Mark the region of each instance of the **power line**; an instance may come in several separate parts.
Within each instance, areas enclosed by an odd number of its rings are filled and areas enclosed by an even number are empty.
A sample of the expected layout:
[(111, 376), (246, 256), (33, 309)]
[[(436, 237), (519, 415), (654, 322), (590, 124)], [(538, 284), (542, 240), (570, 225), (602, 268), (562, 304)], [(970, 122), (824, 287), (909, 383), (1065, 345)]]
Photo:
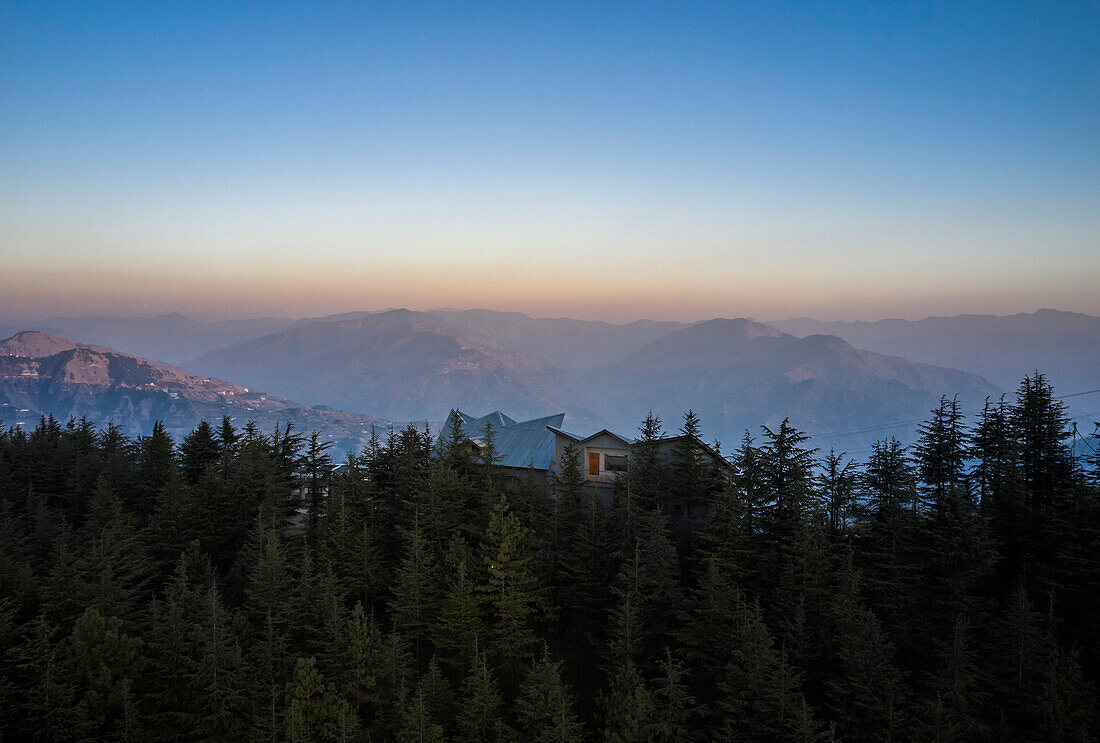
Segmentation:
[(1095, 454), (1100, 454), (1092, 445), (1088, 440), (1088, 437), (1081, 435), (1075, 423), (1073, 429), (1073, 433), (1075, 437), (1080, 439), (1082, 444), (1086, 446)]
[(1055, 399), (1063, 399), (1091, 394), (1095, 393), (1100, 392), (1100, 389), (1095, 389), (1086, 391), (1069, 394), (1056, 397)]

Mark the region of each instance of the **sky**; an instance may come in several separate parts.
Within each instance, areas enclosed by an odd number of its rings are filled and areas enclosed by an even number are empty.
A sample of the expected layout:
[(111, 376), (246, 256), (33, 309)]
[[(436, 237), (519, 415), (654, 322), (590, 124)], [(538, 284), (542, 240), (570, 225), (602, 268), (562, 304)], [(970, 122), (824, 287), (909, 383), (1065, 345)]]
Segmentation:
[(480, 307), (613, 320), (727, 317), (869, 319), (975, 312), (1004, 314), (1048, 308), (1100, 313), (1100, 2), (453, 3), (8, 2), (0, 3), (0, 317), (183, 312), (197, 317), (302, 316), (387, 307)]

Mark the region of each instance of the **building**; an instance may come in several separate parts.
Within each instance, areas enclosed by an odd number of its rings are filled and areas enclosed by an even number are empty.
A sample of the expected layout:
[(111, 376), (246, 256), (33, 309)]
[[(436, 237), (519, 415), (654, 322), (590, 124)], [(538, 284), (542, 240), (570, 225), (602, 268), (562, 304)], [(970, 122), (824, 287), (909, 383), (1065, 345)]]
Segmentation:
[[(518, 422), (498, 411), (476, 418), (457, 410), (451, 410), (444, 428), (445, 436), (456, 423), (477, 452), (484, 451), (487, 430), (491, 427), (497, 460), (510, 486), (516, 488), (525, 478), (532, 478), (539, 486), (546, 487), (554, 476), (561, 473), (563, 451), (571, 443), (578, 451), (586, 485), (610, 497), (618, 476), (626, 472), (635, 441), (605, 428), (585, 437), (563, 430), (564, 413)], [(697, 440), (697, 450), (723, 472), (732, 473), (732, 466), (711, 447)], [(662, 457), (671, 460), (683, 436), (661, 438), (657, 443)]]

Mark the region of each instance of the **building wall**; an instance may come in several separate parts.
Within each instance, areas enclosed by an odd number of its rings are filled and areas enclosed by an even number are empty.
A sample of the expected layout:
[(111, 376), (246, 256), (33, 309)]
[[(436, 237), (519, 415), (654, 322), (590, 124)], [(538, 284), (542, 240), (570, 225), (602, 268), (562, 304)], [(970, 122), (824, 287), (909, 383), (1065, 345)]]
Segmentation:
[[(609, 454), (613, 456), (629, 456), (630, 448), (626, 446), (617, 438), (606, 434), (601, 435), (583, 443), (576, 442), (569, 438), (558, 434), (556, 438), (554, 454), (550, 466), (550, 474), (560, 474), (562, 459), (565, 447), (572, 442), (579, 454), (581, 470), (587, 480), (595, 482), (613, 483), (616, 473), (603, 469), (604, 457)], [(593, 477), (589, 473), (589, 452), (601, 455), (601, 471), (599, 475)]]

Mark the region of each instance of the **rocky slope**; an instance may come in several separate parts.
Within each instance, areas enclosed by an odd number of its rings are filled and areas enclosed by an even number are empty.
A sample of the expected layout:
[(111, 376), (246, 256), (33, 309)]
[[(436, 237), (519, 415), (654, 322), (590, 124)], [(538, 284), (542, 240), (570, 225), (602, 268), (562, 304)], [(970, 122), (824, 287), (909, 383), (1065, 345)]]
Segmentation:
[(148, 434), (154, 422), (161, 419), (176, 437), (188, 433), (201, 418), (216, 422), (228, 414), (239, 427), (252, 419), (262, 430), (271, 431), (277, 423), (291, 421), (300, 432), (317, 430), (343, 450), (358, 448), (370, 437), (371, 427), (386, 424), (369, 416), (319, 409), (217, 379), (195, 375), (183, 369), (101, 347), (82, 344), (34, 331), (19, 333), (0, 342), (0, 419), (7, 425), (33, 426), (40, 415), (51, 414), (62, 420), (83, 416), (100, 426), (112, 421), (130, 435)]

